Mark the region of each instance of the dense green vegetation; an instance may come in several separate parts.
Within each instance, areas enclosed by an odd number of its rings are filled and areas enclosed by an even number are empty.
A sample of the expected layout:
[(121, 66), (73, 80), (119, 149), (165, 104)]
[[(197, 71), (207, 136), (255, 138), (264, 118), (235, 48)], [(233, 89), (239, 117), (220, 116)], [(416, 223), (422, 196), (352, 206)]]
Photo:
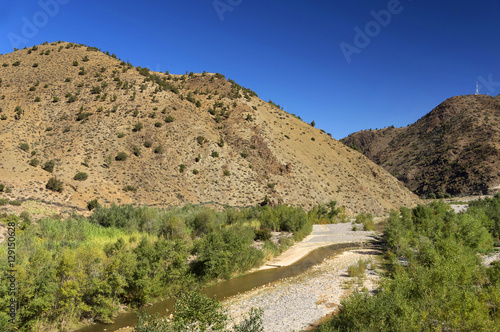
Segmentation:
[(174, 306), (175, 316), (171, 319), (157, 315), (149, 315), (145, 313), (139, 314), (138, 323), (135, 327), (135, 332), (155, 332), (212, 331), (258, 332), (263, 331), (263, 310), (252, 308), (248, 316), (244, 318), (242, 322), (238, 324), (232, 324), (228, 315), (219, 302), (214, 298), (209, 298), (196, 292), (188, 292), (180, 294), (177, 298)]
[[(16, 272), (18, 309), (16, 327), (21, 331), (56, 330), (60, 331), (71, 330), (76, 322), (86, 319), (109, 322), (121, 306), (139, 307), (151, 301), (176, 295), (181, 291), (233, 276), (261, 264), (264, 258), (273, 256), (288, 248), (294, 240), (300, 240), (311, 232), (313, 222), (317, 221), (317, 214), (306, 214), (302, 209), (286, 206), (259, 206), (241, 209), (228, 208), (220, 212), (201, 206), (188, 206), (163, 210), (145, 207), (119, 206), (101, 207), (96, 200), (88, 204), (93, 214), (88, 218), (76, 216), (63, 220), (56, 218), (45, 218), (36, 223), (29, 223), (15, 216), (5, 216), (0, 222), (16, 224)], [(0, 285), (0, 330), (6, 330), (10, 327), (7, 314), (10, 301), (7, 282)], [(270, 230), (290, 232), (293, 238), (270, 239), (267, 235)], [(0, 262), (0, 272), (3, 281), (9, 276), (7, 260), (3, 258)], [(253, 245), (256, 238), (264, 240), (263, 249), (258, 251)], [(0, 257), (7, 257), (7, 242), (0, 244)]]
[(404, 208), (391, 214), (384, 235), (387, 242), (386, 253), (388, 276), (382, 280), (379, 291), (373, 295), (363, 292), (358, 292), (344, 301), (337, 315), (330, 321), (321, 327), (321, 331), (500, 331), (500, 263), (496, 262), (487, 267), (482, 264), (479, 254), (485, 254), (499, 249), (500, 223), (500, 195), (494, 198), (472, 202), (467, 213), (455, 214), (445, 203), (437, 202), (411, 210)]

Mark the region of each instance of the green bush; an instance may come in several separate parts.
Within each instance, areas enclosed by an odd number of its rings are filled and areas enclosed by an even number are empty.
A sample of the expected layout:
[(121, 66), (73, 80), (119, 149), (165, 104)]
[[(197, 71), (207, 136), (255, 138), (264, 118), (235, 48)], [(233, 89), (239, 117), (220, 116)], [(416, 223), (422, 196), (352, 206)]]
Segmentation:
[(118, 161), (123, 161), (127, 160), (128, 156), (128, 154), (124, 152), (120, 152), (116, 155), (115, 160)]
[(3, 206), (8, 204), (9, 203), (9, 199), (6, 199), (0, 198), (0, 206)]
[(231, 173), (230, 172), (228, 169), (224, 169), (223, 171), (223, 175), (226, 176), (230, 176)]
[(199, 135), (196, 139), (199, 145), (202, 146), (203, 146), (204, 143), (208, 141), (204, 138), (206, 137), (200, 136)]
[(60, 194), (63, 190), (63, 183), (62, 181), (57, 179), (54, 177), (49, 179), (46, 185), (46, 189), (53, 191), (60, 192)]
[(212, 151), (211, 156), (215, 158), (218, 158), (219, 157), (219, 153), (216, 151)]
[(19, 148), (24, 151), (27, 152), (29, 151), (30, 147), (28, 143), (20, 143)]
[(157, 154), (162, 154), (163, 152), (163, 148), (161, 145), (159, 146), (154, 149), (154, 153)]
[(29, 163), (30, 166), (37, 167), (40, 163), (40, 161), (38, 159), (34, 158), (35, 159), (31, 159)]
[(271, 234), (271, 230), (267, 228), (263, 228), (265, 229), (261, 229), (255, 230), (255, 238), (253, 238), (257, 241), (265, 241), (270, 239), (272, 235)]
[(356, 216), (356, 223), (361, 224), (363, 224), (363, 230), (366, 231), (371, 231), (375, 230), (374, 219), (373, 221), (373, 216), (370, 214), (361, 213)]
[(179, 167), (180, 174), (181, 173), (183, 173), (186, 168), (186, 165), (185, 164), (181, 164)]
[(92, 199), (94, 200), (89, 201), (87, 205), (87, 209), (90, 211), (91, 211), (99, 207), (100, 206), (97, 199)]
[(83, 181), (87, 179), (88, 178), (88, 174), (84, 172), (78, 172), (74, 177), (73, 179), (79, 181)]
[(199, 174), (199, 171), (197, 169), (193, 169), (192, 173), (195, 175)]
[(50, 160), (46, 162), (45, 163), (43, 167), (42, 166), (43, 170), (44, 170), (51, 173), (53, 172), (55, 165), (55, 160)]
[(146, 141), (144, 144), (145, 147), (148, 148), (152, 146), (152, 142), (150, 141)]
[(130, 185), (128, 185), (124, 187), (123, 190), (123, 191), (127, 192), (132, 191), (130, 192), (135, 192), (137, 191), (137, 187)]
[(143, 125), (142, 122), (139, 122), (135, 124), (133, 130), (134, 132), (138, 132), (142, 130), (143, 129)]
[(5, 188), (5, 185), (0, 183), (0, 192), (3, 192)]
[(22, 204), (22, 202), (17, 200), (13, 200), (15, 201), (10, 201), (9, 204), (15, 206), (21, 206)]

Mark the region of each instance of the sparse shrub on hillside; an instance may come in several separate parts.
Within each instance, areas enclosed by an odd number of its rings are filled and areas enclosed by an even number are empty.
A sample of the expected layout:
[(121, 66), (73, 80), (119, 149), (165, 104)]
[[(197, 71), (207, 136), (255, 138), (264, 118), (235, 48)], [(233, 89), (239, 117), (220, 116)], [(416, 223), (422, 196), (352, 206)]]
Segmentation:
[(87, 208), (90, 212), (91, 211), (99, 207), (100, 206), (97, 199), (94, 199), (89, 202), (88, 201)]
[(132, 185), (128, 185), (124, 187), (123, 190), (123, 191), (128, 192), (136, 192), (137, 190), (138, 189), (134, 186)]
[(29, 88), (29, 91), (36, 91), (36, 87), (33, 86)]
[(34, 102), (40, 102), (41, 101), (40, 97), (35, 97)]
[(246, 158), (248, 157), (248, 153), (245, 151), (244, 150), (241, 154), (241, 157)]
[(44, 170), (51, 173), (53, 172), (55, 165), (55, 160), (50, 160), (46, 162), (45, 163), (43, 167), (42, 166), (43, 170)]
[(127, 153), (123, 152), (119, 152), (115, 158), (115, 160), (120, 161), (125, 161), (128, 157)]
[(100, 94), (102, 91), (101, 87), (97, 86), (93, 86), (91, 90), (91, 94)]
[(37, 68), (39, 64), (38, 63), (34, 63), (32, 66), (33, 68)]
[(223, 146), (224, 148), (225, 143), (222, 137), (221, 137), (218, 143), (217, 144), (218, 146), (222, 148)]
[(89, 59), (87, 55), (82, 59), (82, 61), (87, 62), (89, 61)]
[(196, 175), (200, 172), (196, 169), (193, 169), (192, 173), (195, 175)]
[(162, 154), (163, 152), (163, 148), (161, 145), (159, 146), (154, 149), (154, 153), (157, 154)]
[(315, 141), (315, 138), (313, 137), (310, 139), (313, 141)]
[(84, 172), (78, 172), (74, 177), (73, 179), (79, 181), (83, 181), (87, 179), (88, 178), (88, 174)]
[(19, 61), (17, 61), (13, 63), (12, 66), (19, 66), (21, 62)]
[(225, 176), (229, 176), (231, 174), (229, 170), (228, 169), (224, 169), (223, 174)]
[(53, 96), (53, 103), (56, 103), (60, 100), (59, 97), (55, 96)]
[(219, 157), (219, 153), (216, 151), (212, 151), (212, 152), (211, 156), (215, 158), (218, 158)]
[(199, 162), (201, 159), (201, 155), (199, 154), (195, 159), (196, 162)]
[(156, 125), (154, 126), (158, 128), (162, 126), (162, 123), (161, 122), (157, 122), (153, 125)]
[(134, 132), (138, 132), (142, 130), (143, 129), (143, 125), (142, 122), (139, 122), (135, 124), (133, 130)]
[(14, 119), (19, 120), (24, 113), (24, 110), (19, 106), (17, 106), (14, 111), (15, 113)]
[(46, 185), (46, 189), (57, 192), (61, 193), (63, 190), (63, 182), (54, 177), (53, 177), (49, 179)]
[(72, 64), (74, 66), (78, 66), (79, 62), (78, 64), (78, 61), (74, 60)]
[(126, 135), (122, 132), (121, 132), (120, 133), (119, 132), (117, 136), (118, 138), (122, 138)]
[(181, 173), (183, 173), (185, 171), (186, 167), (186, 165), (185, 164), (181, 164), (179, 167), (180, 174)]
[(0, 192), (3, 192), (5, 188), (5, 185), (0, 183)]
[(79, 73), (77, 74), (82, 76), (87, 74), (87, 71), (86, 71), (84, 66), (83, 66), (79, 68), (81, 70), (78, 72)]
[(29, 163), (30, 166), (37, 167), (40, 163), (40, 161), (38, 159), (34, 158), (35, 159), (31, 159)]
[(134, 146), (133, 148), (133, 152), (135, 156), (140, 156), (141, 152), (139, 148), (140, 147)]
[(20, 143), (19, 148), (24, 151), (27, 152), (29, 151), (30, 147), (28, 143), (22, 142), (24, 143)]
[(72, 103), (76, 101), (77, 101), (77, 97), (75, 95), (69, 94), (69, 96), (67, 102), (68, 103)]
[(152, 142), (150, 141), (146, 141), (144, 144), (144, 145), (146, 148), (150, 148), (152, 146)]
[(10, 65), (7, 63), (3, 63), (3, 67), (7, 67)]
[(203, 145), (206, 141), (205, 137), (201, 136), (198, 136), (196, 139), (199, 145), (203, 146)]
[(0, 119), (3, 120), (7, 120), (7, 116), (3, 114), (1, 116), (0, 114)]
[(254, 120), (253, 119), (251, 115), (249, 114), (248, 113), (245, 120), (250, 121), (250, 122)]
[(170, 123), (174, 121), (174, 117), (170, 115), (165, 118), (165, 122)]
[(315, 127), (315, 123), (316, 124), (314, 120), (309, 124), (313, 127)]

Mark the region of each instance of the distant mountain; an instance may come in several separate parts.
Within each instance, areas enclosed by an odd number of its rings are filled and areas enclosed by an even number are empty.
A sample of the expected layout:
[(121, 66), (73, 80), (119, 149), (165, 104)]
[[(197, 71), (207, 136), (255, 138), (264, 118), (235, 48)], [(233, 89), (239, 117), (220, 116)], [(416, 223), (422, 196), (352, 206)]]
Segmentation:
[[(364, 211), (380, 214), (401, 206), (412, 206), (419, 202), (418, 198), (387, 172), (363, 156), (270, 103), (264, 102), (254, 92), (219, 74), (210, 73), (178, 75), (152, 72), (145, 68), (135, 67), (95, 48), (63, 42), (41, 45), (0, 56), (0, 117), (0, 182), (12, 189), (11, 193), (0, 193), (0, 197), (19, 199), (30, 198), (57, 203), (62, 206), (85, 208), (87, 203), (95, 198), (101, 203), (110, 203), (161, 206), (181, 205), (187, 203), (215, 202), (235, 206), (248, 206), (264, 201), (266, 196), (271, 202), (310, 207), (318, 203), (335, 200), (353, 213)], [(64, 190), (60, 193), (45, 189), (47, 182), (52, 176), (63, 182)], [(53, 173), (45, 164), (54, 162)]]
[(468, 95), (450, 98), (415, 123), (405, 128), (397, 128), (391, 127), (378, 130), (366, 130), (354, 133), (341, 140), (345, 145), (354, 147), (402, 181), (409, 189), (420, 195), (438, 194), (462, 195), (494, 192), (500, 190), (500, 95), (495, 97), (484, 95)]

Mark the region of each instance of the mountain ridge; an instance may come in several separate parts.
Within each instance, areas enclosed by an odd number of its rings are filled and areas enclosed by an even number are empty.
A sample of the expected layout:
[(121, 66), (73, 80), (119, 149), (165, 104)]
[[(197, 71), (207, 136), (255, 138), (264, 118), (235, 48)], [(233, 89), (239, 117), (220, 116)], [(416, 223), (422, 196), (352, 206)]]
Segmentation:
[(402, 181), (411, 190), (420, 195), (442, 195), (446, 194), (458, 196), (491, 193), (497, 190), (500, 183), (500, 95), (495, 97), (484, 95), (466, 95), (449, 98), (413, 124), (403, 128), (395, 128), (391, 127), (373, 131), (362, 131), (352, 134), (341, 140), (344, 144), (354, 147)]
[[(1, 100), (0, 138), (4, 144), (0, 148), (1, 182), (12, 188), (11, 198), (48, 200), (82, 208), (93, 198), (105, 203), (166, 206), (213, 201), (234, 206), (258, 204), (267, 197), (272, 202), (306, 207), (333, 200), (346, 207), (348, 213), (368, 212), (380, 214), (401, 206), (413, 206), (420, 201), (390, 175), (365, 157), (275, 106), (258, 98), (257, 94), (218, 74), (209, 73), (178, 75), (156, 72), (129, 64), (92, 47), (66, 42), (52, 42), (0, 56)], [(64, 182), (64, 192), (47, 191), (46, 184), (52, 176)], [(56, 163), (53, 172), (47, 172), (42, 167), (52, 160)], [(77, 173), (85, 173), (88, 178), (77, 180)]]

